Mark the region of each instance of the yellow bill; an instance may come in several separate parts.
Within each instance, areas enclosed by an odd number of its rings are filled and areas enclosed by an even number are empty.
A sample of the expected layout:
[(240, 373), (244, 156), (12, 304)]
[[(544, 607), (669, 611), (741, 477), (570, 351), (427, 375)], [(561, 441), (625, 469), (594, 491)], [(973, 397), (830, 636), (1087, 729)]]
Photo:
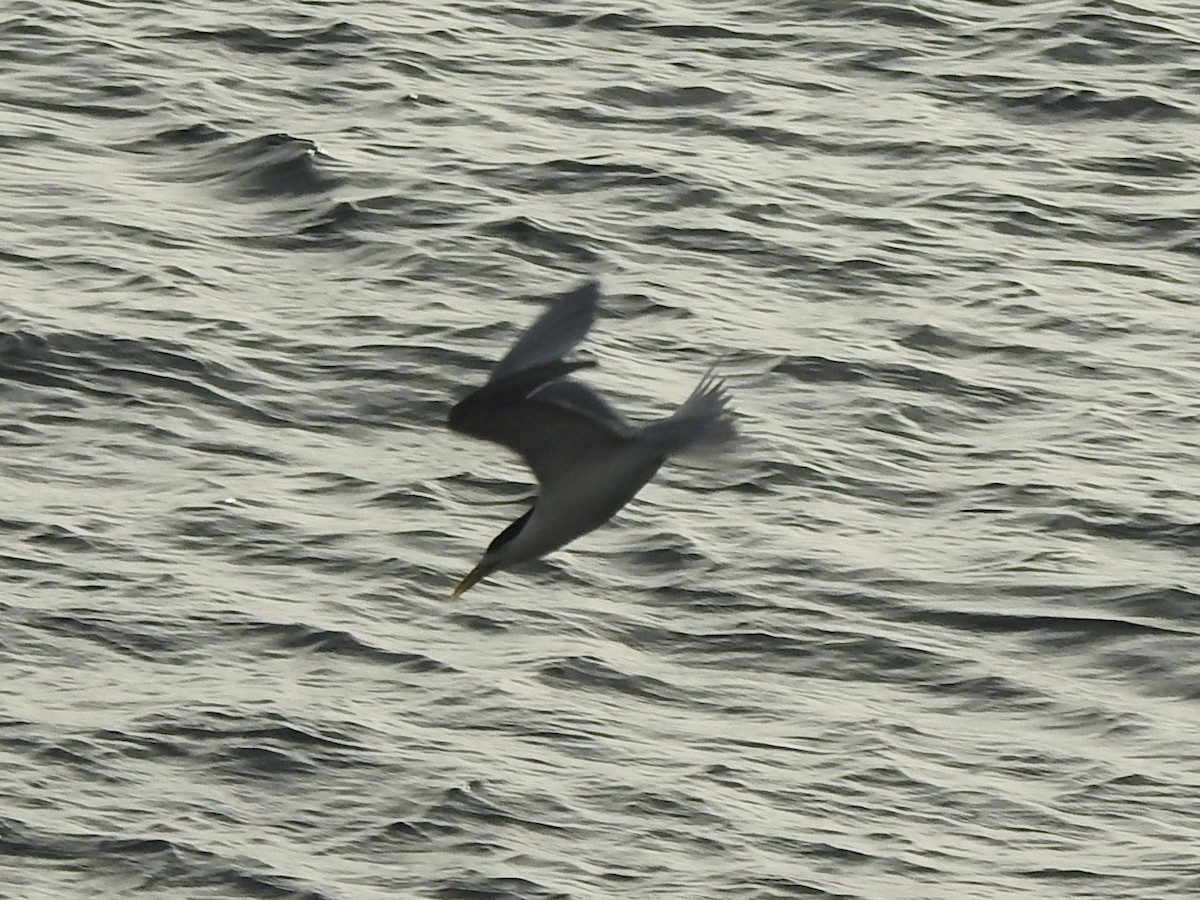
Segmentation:
[(452, 599), (457, 598), (487, 576), (493, 571), (494, 566), (489, 564), (480, 563), (467, 574), (458, 584), (452, 593)]

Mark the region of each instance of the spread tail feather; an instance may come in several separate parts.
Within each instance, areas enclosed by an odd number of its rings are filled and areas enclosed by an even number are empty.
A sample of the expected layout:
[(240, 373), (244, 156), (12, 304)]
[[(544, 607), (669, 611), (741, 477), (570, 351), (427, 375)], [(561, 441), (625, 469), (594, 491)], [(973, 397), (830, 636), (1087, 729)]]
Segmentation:
[(730, 399), (723, 381), (713, 375), (715, 364), (707, 372), (691, 395), (674, 414), (641, 428), (640, 438), (657, 446), (667, 456), (712, 451), (732, 441), (737, 436)]

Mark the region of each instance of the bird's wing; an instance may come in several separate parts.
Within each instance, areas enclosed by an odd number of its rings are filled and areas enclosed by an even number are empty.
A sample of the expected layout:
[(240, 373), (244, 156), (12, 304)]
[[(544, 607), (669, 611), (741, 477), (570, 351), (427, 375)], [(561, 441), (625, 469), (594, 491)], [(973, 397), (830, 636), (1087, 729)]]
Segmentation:
[(536, 390), (535, 396), (537, 400), (550, 403), (584, 414), (609, 427), (618, 434), (631, 435), (634, 430), (621, 414), (597, 393), (583, 383), (564, 377), (547, 383)]
[(583, 384), (563, 378), (572, 371), (596, 365), (590, 361), (565, 362), (562, 358), (585, 337), (595, 318), (599, 294), (599, 284), (593, 280), (560, 297), (534, 322), (493, 369), (487, 383), (458, 403), (450, 412), (449, 425), (455, 431), (502, 445), (519, 455), (540, 482), (546, 483), (570, 476), (571, 470), (595, 456), (610, 453), (627, 441), (632, 430), (614, 409)]
[(590, 281), (561, 296), (530, 326), (509, 351), (493, 368), (489, 380), (494, 382), (524, 370), (539, 367), (561, 359), (585, 337), (595, 319), (599, 297), (599, 283)]
[(580, 466), (587, 466), (590, 460), (611, 454), (628, 442), (629, 438), (606, 423), (585, 412), (544, 399), (539, 390), (530, 396), (525, 389), (512, 392), (490, 390), (497, 384), (493, 382), (459, 402), (450, 412), (449, 423), (453, 430), (502, 445), (519, 455), (542, 485), (555, 483), (571, 477)]

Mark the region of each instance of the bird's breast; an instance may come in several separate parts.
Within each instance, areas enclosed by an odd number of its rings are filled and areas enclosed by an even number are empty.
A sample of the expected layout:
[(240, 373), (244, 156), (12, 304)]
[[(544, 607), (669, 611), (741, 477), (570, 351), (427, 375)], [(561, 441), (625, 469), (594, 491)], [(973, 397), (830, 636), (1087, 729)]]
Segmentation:
[(521, 537), (528, 559), (551, 551), (605, 523), (647, 483), (664, 461), (663, 457), (647, 452), (645, 448), (633, 444), (616, 452), (601, 460), (594, 459), (568, 470), (549, 484), (543, 483), (532, 515)]

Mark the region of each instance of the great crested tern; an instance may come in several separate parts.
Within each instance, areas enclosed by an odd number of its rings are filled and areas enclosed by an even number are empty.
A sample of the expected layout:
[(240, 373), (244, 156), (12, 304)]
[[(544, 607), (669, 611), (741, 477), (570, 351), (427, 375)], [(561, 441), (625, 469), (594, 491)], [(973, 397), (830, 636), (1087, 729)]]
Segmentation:
[(597, 365), (592, 361), (566, 361), (563, 357), (585, 338), (596, 317), (599, 285), (593, 280), (561, 296), (535, 321), (491, 371), (487, 383), (453, 406), (447, 423), (452, 430), (504, 446), (518, 455), (530, 469), (540, 485), (533, 506), (492, 540), (479, 563), (457, 584), (452, 597), (457, 597), (489, 575), (548, 553), (605, 523), (645, 485), (669, 456), (723, 445), (736, 435), (726, 388), (709, 370), (689, 398), (671, 415), (638, 427), (628, 422), (591, 388), (567, 376), (577, 370)]

